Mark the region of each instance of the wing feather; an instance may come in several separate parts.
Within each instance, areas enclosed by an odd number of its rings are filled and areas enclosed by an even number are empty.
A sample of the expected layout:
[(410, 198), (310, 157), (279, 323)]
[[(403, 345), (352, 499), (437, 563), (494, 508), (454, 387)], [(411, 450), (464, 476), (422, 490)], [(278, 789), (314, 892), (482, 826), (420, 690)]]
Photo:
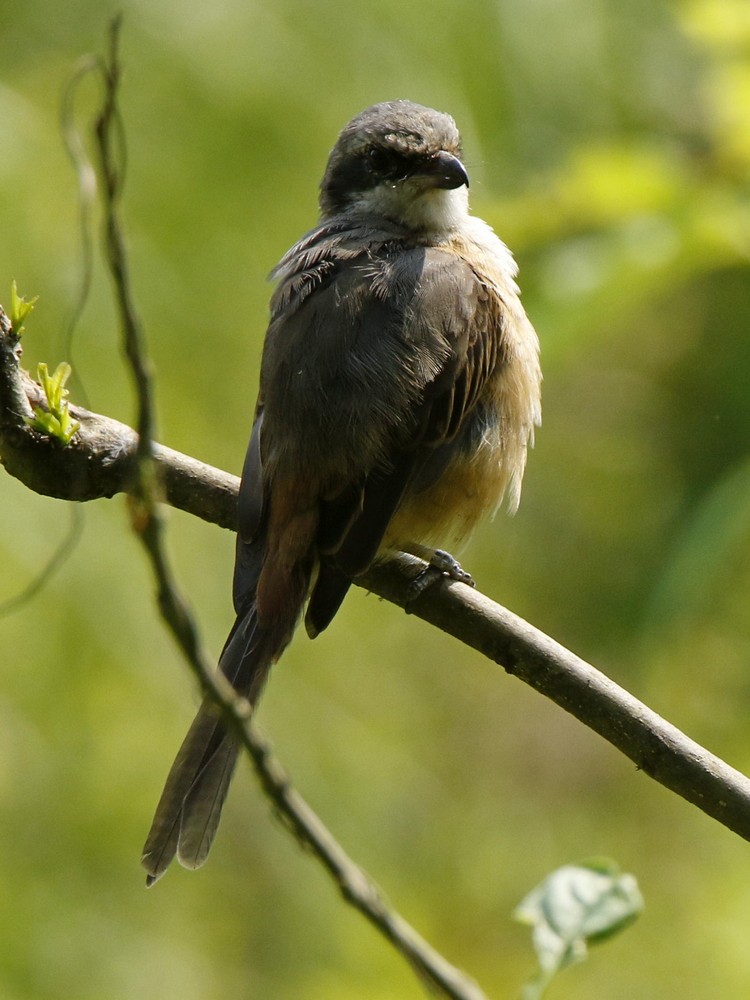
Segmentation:
[[(319, 266), (325, 266), (325, 278), (311, 291), (309, 274), (304, 296), (298, 303), (287, 287), (280, 290), (285, 308), (278, 313), (272, 337), (285, 347), (266, 361), (269, 385), (285, 385), (286, 417), (296, 429), (311, 421), (314, 431), (304, 448), (304, 436), (264, 438), (264, 457), (273, 471), (306, 463), (310, 473), (320, 479), (319, 571), (305, 618), (309, 633), (316, 634), (330, 623), (353, 578), (365, 571), (377, 554), (391, 518), (409, 491), (423, 488), (438, 478), (457, 449), (497, 363), (500, 314), (482, 281), (462, 257), (445, 249), (422, 247), (409, 250), (399, 249), (340, 261), (334, 269), (325, 254), (318, 257)], [(276, 401), (265, 392), (267, 427)], [(308, 384), (298, 390), (291, 372)], [(327, 425), (320, 424), (320, 412), (327, 416)]]

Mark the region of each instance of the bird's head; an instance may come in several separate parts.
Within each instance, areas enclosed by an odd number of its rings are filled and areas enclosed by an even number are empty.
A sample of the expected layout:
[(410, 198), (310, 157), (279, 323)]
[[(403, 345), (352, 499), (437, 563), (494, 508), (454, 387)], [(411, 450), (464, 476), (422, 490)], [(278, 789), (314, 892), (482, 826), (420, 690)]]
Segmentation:
[(447, 231), (461, 224), (468, 211), (468, 176), (461, 160), (461, 140), (456, 124), (450, 116), (408, 101), (402, 100), (377, 104), (363, 111), (344, 127), (330, 155), (321, 187), (320, 203), (323, 219), (345, 212), (355, 212), (392, 221), (412, 231)]

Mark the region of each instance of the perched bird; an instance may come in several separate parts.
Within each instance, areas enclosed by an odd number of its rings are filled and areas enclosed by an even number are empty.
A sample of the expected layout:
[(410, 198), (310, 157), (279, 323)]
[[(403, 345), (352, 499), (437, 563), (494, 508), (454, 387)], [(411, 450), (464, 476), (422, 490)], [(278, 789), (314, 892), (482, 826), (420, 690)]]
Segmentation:
[[(276, 283), (263, 353), (255, 421), (243, 469), (233, 590), (236, 618), (218, 665), (235, 690), (255, 707), (271, 667), (285, 649), (304, 610), (307, 633), (313, 638), (330, 623), (353, 581), (373, 563), (399, 550), (414, 553), (463, 580), (467, 575), (437, 546), (460, 547), (480, 518), (494, 513), (504, 497), (511, 512), (518, 504), (528, 445), (540, 420), (540, 374), (537, 337), (520, 303), (513, 256), (486, 223), (468, 213), (468, 175), (461, 159), (461, 139), (451, 116), (404, 100), (373, 105), (346, 124), (332, 150), (320, 188), (320, 221), (282, 259), (271, 274)], [(142, 856), (150, 884), (163, 874), (175, 855), (183, 866), (194, 869), (206, 861), (238, 754), (214, 704), (204, 701), (168, 776)]]

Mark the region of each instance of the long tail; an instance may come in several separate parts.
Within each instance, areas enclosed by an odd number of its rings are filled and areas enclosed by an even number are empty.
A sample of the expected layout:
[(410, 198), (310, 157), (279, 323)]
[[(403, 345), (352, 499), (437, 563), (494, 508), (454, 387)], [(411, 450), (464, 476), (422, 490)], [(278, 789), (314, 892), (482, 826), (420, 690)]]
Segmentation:
[[(183, 742), (167, 778), (143, 851), (141, 862), (147, 873), (147, 885), (153, 884), (165, 871), (175, 856), (184, 867), (195, 869), (204, 864), (217, 830), (224, 802), (237, 759), (238, 748), (234, 740), (227, 732), (219, 711), (210, 699), (205, 699)], [(290, 637), (288, 629), (264, 628), (259, 625), (254, 600), (247, 611), (237, 619), (220, 658), (219, 667), (238, 693), (256, 705), (272, 664), (278, 658)]]

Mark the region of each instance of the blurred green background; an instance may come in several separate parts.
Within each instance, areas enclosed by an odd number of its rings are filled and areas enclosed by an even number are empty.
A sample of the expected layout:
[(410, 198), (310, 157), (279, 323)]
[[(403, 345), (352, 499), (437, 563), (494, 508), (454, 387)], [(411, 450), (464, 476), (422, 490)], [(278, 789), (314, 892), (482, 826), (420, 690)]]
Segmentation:
[[(136, 296), (157, 368), (161, 440), (213, 464), (239, 472), (248, 435), (269, 292), (265, 276), (286, 247), (315, 221), (317, 184), (338, 128), (374, 101), (404, 96), (453, 113), (463, 129), (475, 210), (490, 221), (520, 259), (524, 301), (542, 339), (545, 376), (544, 423), (529, 465), (520, 513), (484, 526), (463, 557), (482, 589), (577, 651), (737, 768), (750, 771), (750, 268), (750, 4), (741, 0), (463, 0), (346, 2), (125, 0), (123, 111), (129, 151), (125, 212)], [(312, 644), (300, 635), (275, 672), (258, 718), (301, 790), (398, 907), (436, 947), (475, 976), (492, 997), (513, 997), (534, 964), (526, 930), (509, 920), (512, 907), (550, 868), (593, 855), (611, 855), (638, 877), (648, 906), (640, 922), (557, 981), (550, 997), (706, 1000), (749, 995), (750, 846), (655, 784), (600, 739), (471, 651), (357, 590), (328, 632)], [(319, 1000), (420, 998), (423, 987), (362, 920), (343, 906), (321, 872), (280, 827), (243, 766), (210, 863), (198, 874), (176, 870), (146, 893), (138, 856), (164, 776), (197, 701), (193, 686), (158, 618), (149, 575), (120, 498), (86, 506), (82, 536), (71, 557), (36, 598), (0, 618), (0, 995), (7, 1000), (215, 1000), (226, 997)], [(121, 359), (107, 276), (97, 261), (91, 296), (70, 350), (64, 338), (82, 277), (76, 183), (59, 131), (60, 96), (82, 53), (103, 50), (109, 8), (97, 1), (4, 0), (0, 81), (0, 299), (7, 302), (11, 279), (40, 300), (25, 337), (25, 364), (72, 359), (77, 377), (71, 396), (122, 420), (133, 420), (133, 397)], [(218, 651), (230, 623), (231, 535), (172, 511), (169, 545), (211, 651)], [(0, 475), (2, 599), (10, 599), (32, 580), (69, 528), (70, 510)], [(75, 101), (76, 121), (86, 128), (98, 94), (86, 83)]]

